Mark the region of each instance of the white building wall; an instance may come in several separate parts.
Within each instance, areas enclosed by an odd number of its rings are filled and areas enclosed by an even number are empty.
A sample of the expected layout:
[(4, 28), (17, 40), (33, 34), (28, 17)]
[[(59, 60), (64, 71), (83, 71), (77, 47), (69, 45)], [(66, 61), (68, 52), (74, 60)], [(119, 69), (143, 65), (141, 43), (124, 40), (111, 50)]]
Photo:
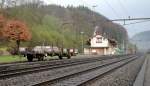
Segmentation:
[[(91, 39), (91, 47), (109, 47), (109, 43), (107, 39), (106, 39), (100, 35), (98, 35), (94, 37)], [(101, 42), (99, 43), (97, 43), (98, 39), (96, 38), (101, 38)]]
[(104, 48), (104, 55), (107, 55), (107, 50), (108, 49)]
[(115, 51), (113, 46), (109, 43), (108, 39), (107, 39), (100, 35), (97, 35), (91, 39), (91, 46), (90, 47), (92, 48), (85, 48), (84, 50), (84, 54), (94, 54), (103, 55), (107, 55), (114, 54)]
[(84, 48), (84, 54), (87, 54), (85, 55), (91, 54), (91, 52), (89, 48)]

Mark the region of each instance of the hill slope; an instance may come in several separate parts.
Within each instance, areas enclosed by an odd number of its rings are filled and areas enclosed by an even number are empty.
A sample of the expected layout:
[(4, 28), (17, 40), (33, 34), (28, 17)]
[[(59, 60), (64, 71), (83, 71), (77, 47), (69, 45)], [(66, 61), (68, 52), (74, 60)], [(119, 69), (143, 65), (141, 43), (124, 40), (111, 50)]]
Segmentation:
[(149, 42), (150, 44), (150, 31), (145, 31), (140, 33), (139, 33), (132, 37), (132, 42), (135, 44), (139, 47), (139, 49), (143, 51), (144, 50), (145, 51), (149, 49), (150, 49)]
[(51, 44), (59, 46), (63, 43), (65, 47), (80, 47), (81, 45), (82, 37), (80, 33), (80, 32), (84, 32), (84, 44), (88, 38), (92, 36), (94, 29), (95, 25), (98, 25), (100, 28), (100, 30), (102, 33), (106, 33), (106, 35), (108, 38), (112, 38), (117, 40), (120, 44), (124, 38), (124, 40), (127, 40), (128, 38), (127, 33), (125, 29), (121, 26), (117, 24), (110, 22), (109, 22), (107, 18), (103, 16), (98, 13), (92, 11), (86, 7), (81, 6), (77, 7), (67, 7), (67, 8), (59, 6), (54, 5), (42, 6), (38, 6), (33, 3), (29, 4), (27, 4), (9, 8), (6, 9), (6, 14), (9, 19), (13, 18), (22, 20), (26, 22), (29, 26), (33, 36), (31, 41), (26, 43), (23, 43), (23, 45), (29, 45), (29, 44), (33, 46), (37, 45), (41, 45), (43, 43), (47, 44)]

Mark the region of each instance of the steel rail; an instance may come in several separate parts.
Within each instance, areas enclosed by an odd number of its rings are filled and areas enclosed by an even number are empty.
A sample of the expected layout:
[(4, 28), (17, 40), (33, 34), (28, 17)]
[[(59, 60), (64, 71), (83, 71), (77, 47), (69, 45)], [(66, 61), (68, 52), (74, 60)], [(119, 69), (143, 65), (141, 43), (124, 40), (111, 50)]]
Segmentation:
[(120, 65), (116, 67), (115, 68), (105, 72), (105, 73), (99, 75), (93, 78), (81, 83), (78, 85), (76, 86), (86, 86), (86, 83), (87, 85), (90, 81), (90, 83), (95, 80), (99, 78), (101, 78), (109, 74), (122, 67), (133, 61), (137, 59), (138, 58), (133, 58), (135, 59), (132, 59), (128, 61), (127, 62)]
[[(56, 82), (60, 80), (63, 80), (67, 78), (75, 75), (80, 75), (78, 74), (84, 73), (88, 71), (88, 72), (91, 71), (96, 70), (96, 69), (105, 67), (119, 62), (126, 60), (131, 59), (131, 57), (127, 57), (129, 58), (126, 58), (113, 62), (101, 65), (91, 69), (89, 69), (82, 71), (72, 74), (61, 77), (58, 77), (58, 78), (47, 81), (39, 83), (38, 83), (32, 86), (43, 86), (47, 85), (48, 82), (48, 85)], [(133, 61), (133, 58), (132, 59)]]
[[(95, 62), (99, 61), (103, 61), (104, 60), (116, 58), (117, 57), (110, 57), (108, 58), (98, 58), (91, 60), (93, 59), (88, 59), (86, 60), (84, 59), (80, 61), (76, 61), (60, 64), (52, 64), (44, 65), (36, 67), (27, 68), (14, 70), (5, 70), (0, 72), (0, 79), (3, 79), (17, 76), (22, 75), (34, 73), (40, 72), (48, 70), (53, 69), (64, 67), (66, 67), (70, 66), (83, 64)], [(124, 57), (120, 57), (118, 58), (122, 58)]]
[[(79, 61), (84, 59), (85, 60), (92, 59), (96, 59), (100, 57), (95, 57), (97, 58), (84, 58), (76, 59), (72, 59), (58, 60), (45, 61), (35, 62), (30, 62), (32, 63), (29, 62), (25, 63), (27, 62), (23, 63), (11, 63), (13, 64), (9, 63), (11, 64), (6, 64), (0, 65), (0, 75), (3, 71), (6, 72), (5, 70), (9, 70), (10, 67), (14, 67), (15, 65), (16, 69), (12, 69), (11, 71), (18, 69), (21, 69), (17, 67), (20, 66), (18, 67), (26, 65), (28, 67), (33, 65), (37, 65), (35, 64), (39, 65), (40, 63), (40, 65), (51, 64), (55, 64), (56, 62), (59, 63), (64, 63), (74, 61)], [(106, 56), (102, 57), (100, 58), (104, 58), (105, 57), (105, 58), (109, 58), (109, 56), (106, 57)], [(24, 69), (26, 68), (21, 68)], [(116, 57), (118, 57), (117, 55)]]

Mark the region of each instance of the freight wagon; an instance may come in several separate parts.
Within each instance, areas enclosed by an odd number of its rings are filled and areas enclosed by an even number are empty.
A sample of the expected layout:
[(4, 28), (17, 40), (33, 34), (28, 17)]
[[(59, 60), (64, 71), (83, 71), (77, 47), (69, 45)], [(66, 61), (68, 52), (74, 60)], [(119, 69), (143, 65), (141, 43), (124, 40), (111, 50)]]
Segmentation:
[(36, 58), (40, 61), (44, 60), (44, 57), (51, 56), (51, 57), (53, 56), (57, 56), (60, 58), (58, 59), (63, 59), (63, 57), (67, 57), (68, 59), (72, 58), (70, 57), (76, 54), (77, 54), (77, 49), (75, 53), (75, 50), (63, 48), (59, 48), (56, 46), (50, 47), (52, 46), (36, 46), (32, 48), (20, 49), (20, 53), (25, 56), (27, 57), (28, 61), (33, 61), (34, 58)]

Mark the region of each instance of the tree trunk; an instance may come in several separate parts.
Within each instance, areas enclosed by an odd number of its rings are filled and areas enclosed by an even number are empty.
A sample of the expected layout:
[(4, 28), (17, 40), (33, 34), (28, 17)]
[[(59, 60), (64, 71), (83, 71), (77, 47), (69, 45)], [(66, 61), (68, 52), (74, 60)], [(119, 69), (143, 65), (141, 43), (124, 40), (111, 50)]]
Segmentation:
[(20, 40), (18, 40), (16, 41), (17, 47), (17, 55), (19, 55), (19, 50), (20, 44)]

